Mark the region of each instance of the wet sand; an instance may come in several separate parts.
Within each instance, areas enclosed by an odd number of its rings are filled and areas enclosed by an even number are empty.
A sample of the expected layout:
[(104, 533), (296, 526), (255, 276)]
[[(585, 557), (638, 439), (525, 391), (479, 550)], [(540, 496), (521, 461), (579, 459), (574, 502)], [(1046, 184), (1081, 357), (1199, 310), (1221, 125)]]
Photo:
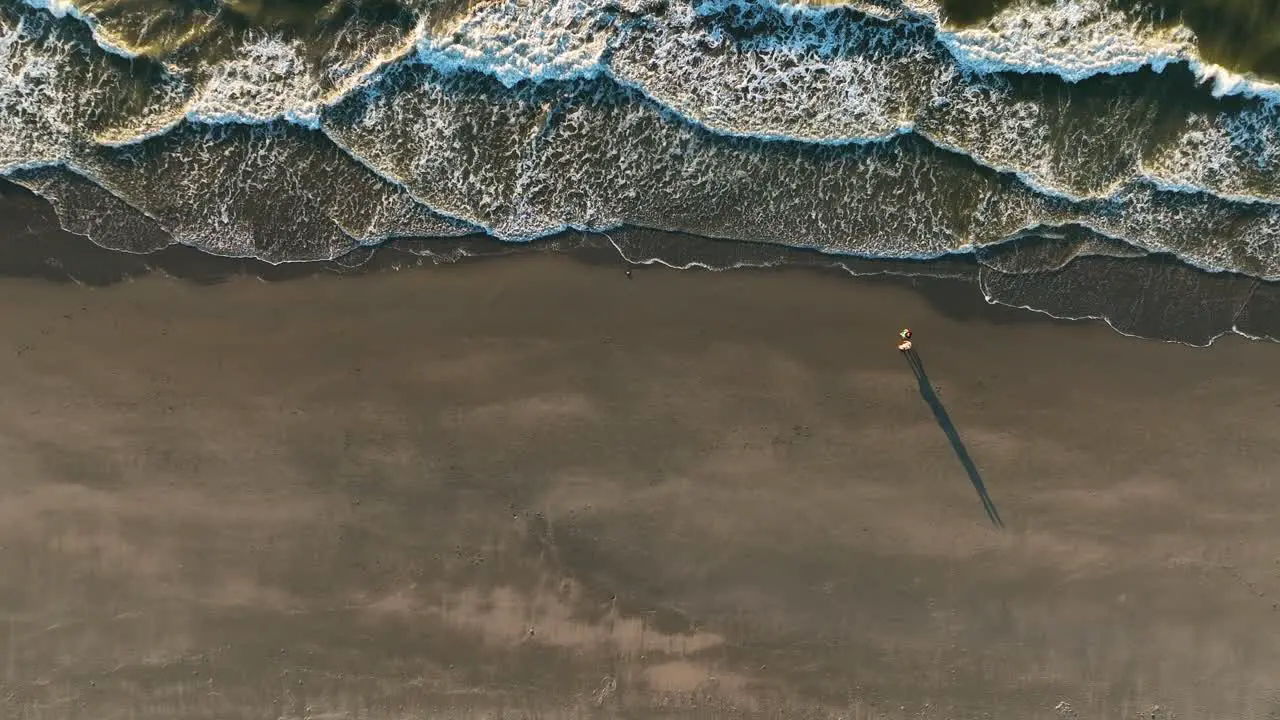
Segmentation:
[[(100, 287), (0, 277), (0, 535), (0, 717), (23, 719), (588, 717), (1107, 718), (1265, 718), (1280, 713), (1280, 529), (1275, 519), (1280, 461), (1280, 347), (1226, 338), (1208, 350), (1127, 339), (1099, 324), (1054, 322), (995, 308), (945, 312), (946, 285), (884, 283), (809, 271), (702, 272), (589, 264), (565, 256), (534, 255), (396, 272), (202, 284), (151, 275)], [(942, 406), (1005, 526), (994, 527), (932, 404)], [(933, 400), (894, 345), (900, 325), (911, 325)]]

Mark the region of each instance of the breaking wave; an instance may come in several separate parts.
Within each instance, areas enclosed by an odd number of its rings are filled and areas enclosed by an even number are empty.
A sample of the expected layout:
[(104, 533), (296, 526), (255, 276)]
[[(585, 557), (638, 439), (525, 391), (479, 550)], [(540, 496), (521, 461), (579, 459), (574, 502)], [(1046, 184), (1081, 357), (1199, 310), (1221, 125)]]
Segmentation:
[[(456, 237), (481, 232), (506, 241), (527, 241), (565, 231), (640, 227), (864, 257), (922, 259), (969, 253), (1014, 278), (1061, 271), (1081, 257), (1171, 256), (1194, 268), (1280, 281), (1280, 86), (1246, 68), (1229, 69), (1203, 60), (1192, 28), (1093, 0), (1013, 3), (977, 23), (955, 25), (942, 7), (923, 0), (865, 0), (835, 5), (798, 5), (765, 0), (356, 0), (322, 6), (287, 2), (250, 11), (203, 0), (0, 0), (0, 173), (52, 201), (65, 227), (118, 250), (146, 253), (173, 241), (212, 253), (282, 262), (330, 259), (398, 237)], [(1054, 249), (1015, 255), (1024, 266), (1009, 273), (1010, 255), (995, 252), (1033, 234)]]

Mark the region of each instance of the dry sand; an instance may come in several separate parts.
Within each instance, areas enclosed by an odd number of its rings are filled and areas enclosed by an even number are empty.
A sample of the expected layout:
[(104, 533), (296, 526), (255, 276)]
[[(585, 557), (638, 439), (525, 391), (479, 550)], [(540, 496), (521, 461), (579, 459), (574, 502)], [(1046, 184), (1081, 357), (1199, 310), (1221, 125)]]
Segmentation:
[[(684, 272), (591, 265), (562, 256), (524, 256), (438, 268), (268, 283), (245, 279), (207, 286), (154, 276), (97, 288), (10, 277), (0, 281), (0, 706), (0, 716), (23, 720), (501, 717), (1274, 718), (1280, 711), (1280, 488), (1273, 479), (1280, 464), (1280, 347), (1226, 339), (1207, 351), (1125, 338), (1098, 324), (1049, 322), (992, 308), (959, 320), (909, 287), (804, 271)], [(957, 457), (894, 345), (904, 323), (1006, 526), (993, 529)]]

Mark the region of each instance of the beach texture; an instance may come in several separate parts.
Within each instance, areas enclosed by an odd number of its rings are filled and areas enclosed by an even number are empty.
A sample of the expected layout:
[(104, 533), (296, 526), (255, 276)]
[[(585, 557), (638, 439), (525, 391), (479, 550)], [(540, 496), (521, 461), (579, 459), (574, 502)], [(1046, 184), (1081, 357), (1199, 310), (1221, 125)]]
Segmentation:
[[(948, 280), (882, 281), (808, 270), (679, 271), (548, 255), (529, 255), (343, 277), (324, 273), (272, 282), (245, 277), (210, 283), (151, 274), (95, 287), (35, 277), (0, 278), (0, 494), (0, 716), (22, 720), (515, 717), (1270, 718), (1280, 711), (1280, 529), (1274, 521), (1280, 448), (1275, 345), (1226, 338), (1207, 349), (1127, 339), (1098, 323), (1069, 323), (967, 301)], [(1004, 528), (992, 522), (927, 395), (940, 405), (982, 480)], [(906, 324), (929, 379), (926, 394), (895, 342)]]

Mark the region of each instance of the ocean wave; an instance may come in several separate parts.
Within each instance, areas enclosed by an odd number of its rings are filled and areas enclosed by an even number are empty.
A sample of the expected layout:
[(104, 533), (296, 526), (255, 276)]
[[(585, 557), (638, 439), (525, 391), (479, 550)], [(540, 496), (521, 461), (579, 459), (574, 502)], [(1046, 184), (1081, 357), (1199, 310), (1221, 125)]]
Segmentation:
[[(1219, 96), (1241, 95), (1280, 99), (1280, 84), (1204, 60), (1199, 52), (1195, 32), (1183, 24), (1162, 24), (1119, 11), (1101, 0), (1055, 0), (1051, 3), (1014, 3), (977, 26), (951, 27), (939, 4), (925, 0), (861, 0), (813, 5), (776, 0), (699, 0), (701, 14), (764, 11), (795, 20), (821, 23), (825, 15), (851, 10), (867, 18), (929, 24), (938, 42), (969, 72), (1050, 74), (1072, 82), (1100, 75), (1127, 74), (1146, 67), (1158, 71), (1184, 63)], [(509, 86), (519, 81), (593, 76), (603, 70), (609, 38), (626, 30), (627, 19), (652, 17), (683, 6), (663, 0), (592, 1), (588, 0), (550, 0), (544, 4), (509, 0), (479, 4), (440, 19), (438, 9), (449, 4), (402, 3), (404, 12), (417, 18), (412, 36), (420, 57), (444, 71), (450, 68), (489, 71)], [(202, 37), (208, 30), (193, 21), (179, 31), (180, 41), (144, 43), (137, 32), (106, 28), (98, 14), (110, 3), (97, 3), (86, 10), (72, 0), (21, 0), (25, 5), (86, 23), (101, 48), (127, 58), (153, 55)], [(385, 63), (401, 53), (377, 53)], [(336, 37), (352, 30), (348, 25), (330, 33)], [(201, 19), (208, 27), (215, 15)]]
[(72, 0), (22, 0), (29, 6), (35, 9), (48, 11), (55, 18), (71, 17), (85, 24), (91, 31), (95, 44), (104, 51), (128, 59), (138, 58), (138, 53), (129, 47), (125, 41), (114, 36), (98, 23), (94, 13), (84, 11)]
[(1276, 289), (1249, 277), (1231, 274), (1206, 274), (1166, 257), (1154, 256), (1138, 259), (1123, 259), (1101, 255), (1082, 257), (1055, 271), (1040, 273), (1003, 273), (984, 266), (978, 278), (984, 296), (991, 302), (1042, 313), (1063, 320), (1101, 320), (1125, 335), (1204, 347), (1231, 333), (1253, 339), (1276, 339), (1275, 331), (1264, 314), (1253, 312), (1274, 301)]
[[(245, 34), (230, 54), (198, 70), (153, 69), (147, 93), (156, 96), (148, 113), (118, 109), (118, 122), (96, 129), (84, 139), (99, 144), (125, 144), (160, 135), (184, 121), (206, 124), (260, 124), (283, 119), (314, 130), (324, 109), (375, 84), (378, 75), (401, 63), (422, 63), (441, 73), (483, 72), (505, 85), (607, 76), (640, 91), (687, 120), (722, 134), (827, 144), (882, 142), (908, 131), (999, 171), (1013, 173), (1036, 191), (1077, 201), (1107, 197), (1135, 181), (1149, 181), (1171, 190), (1213, 193), (1237, 201), (1280, 202), (1274, 176), (1277, 141), (1275, 106), (1257, 101), (1233, 110), (1213, 110), (1223, 142), (1205, 142), (1205, 112), (1179, 79), (1122, 78), (1084, 85), (971, 73), (941, 49), (932, 26), (920, 21), (880, 21), (849, 10), (722, 2), (673, 5), (657, 20), (643, 7), (610, 10), (577, 0), (559, 0), (543, 7), (512, 2), (489, 5), (426, 29), (421, 18), (407, 34), (356, 43), (355, 55), (312, 55), (304, 43), (261, 32)], [(1185, 132), (1150, 148), (1153, 125), (1185, 124)], [(11, 87), (21, 92), (32, 82), (25, 76), (12, 78)], [(75, 104), (53, 96), (43, 99), (51, 109)], [(33, 152), (17, 152), (17, 165), (30, 164)], [(1163, 87), (1164, 97), (1153, 98), (1148, 85)], [(65, 55), (72, 39), (54, 44)], [(39, 60), (57, 64), (57, 50)], [(94, 106), (111, 106), (100, 97)]]
[[(1011, 5), (977, 27), (953, 28), (943, 26), (938, 33), (939, 40), (965, 67), (983, 73), (1003, 72), (1049, 74), (1073, 82), (1100, 75), (1118, 75), (1149, 68), (1158, 72), (1180, 63), (1189, 66), (1199, 80), (1211, 85), (1214, 96), (1242, 95), (1280, 102), (1280, 84), (1204, 60), (1199, 49), (1196, 34), (1183, 24), (1161, 26), (1148, 18), (1136, 19), (1098, 0), (1055, 0), (1049, 4), (1023, 3)], [(936, 19), (943, 13), (935, 7), (925, 12)]]
[(172, 53), (128, 60), (99, 48), (85, 24), (3, 0), (0, 12), (0, 168), (50, 196), (73, 225), (104, 235), (108, 222), (86, 223), (68, 183), (40, 180), (39, 171), (65, 169), (92, 181), (179, 241), (218, 254), (262, 257), (274, 262), (331, 258), (396, 235), (457, 235), (481, 229), (507, 241), (526, 241), (570, 228), (600, 230), (631, 225), (862, 256), (926, 258), (996, 246), (1035, 229), (1076, 228), (1152, 253), (1168, 252), (1199, 268), (1280, 278), (1279, 121), (1275, 105), (1259, 98), (1219, 98), (1195, 88), (1190, 72), (1167, 67), (1063, 82), (1061, 74), (977, 73), (947, 44), (935, 18), (915, 6), (869, 3), (859, 9), (716, 0), (685, 3), (497, 2), (454, 11), (424, 9), (384, 26), (354, 16), (319, 35), (260, 29), (211, 36), (213, 51), (180, 42)]
[[(281, 124), (265, 126), (187, 126), (146, 143), (122, 148), (96, 148), (80, 153), (67, 168), (49, 167), (17, 174), (14, 179), (50, 199), (62, 215), (91, 215), (101, 204), (93, 193), (51, 192), (43, 183), (50, 178), (65, 187), (68, 175), (86, 178), (154, 224), (176, 242), (221, 256), (258, 258), (270, 262), (329, 260), (345, 255), (360, 246), (375, 246), (390, 238), (458, 236), (475, 232), (474, 228), (439, 215), (411, 199), (402, 189), (382, 181), (314, 132)], [(134, 251), (131, 247), (101, 237), (88, 227), (89, 235), (109, 247)], [(112, 213), (99, 213), (98, 222), (109, 225)], [(109, 206), (123, 216), (120, 205)], [(130, 224), (141, 219), (129, 216)]]
[[(378, 85), (325, 113), (322, 135), (283, 124), (262, 128), (191, 128), (129, 148), (100, 148), (76, 160), (76, 167), (192, 244), (220, 254), (251, 254), (279, 261), (333, 257), (352, 247), (352, 237), (374, 239), (391, 234), (446, 234), (479, 228), (505, 240), (526, 241), (570, 228), (602, 230), (629, 224), (708, 236), (813, 248), (830, 254), (908, 258), (936, 257), (1001, 243), (1030, 229), (1076, 225), (1152, 252), (1169, 252), (1203, 269), (1232, 269), (1267, 278), (1280, 276), (1277, 212), (1273, 206), (1245, 205), (1139, 185), (1105, 202), (1069, 203), (1032, 192), (1012, 178), (991, 172), (906, 135), (889, 144), (811, 147), (720, 136), (682, 122), (656, 105), (606, 80), (578, 81), (567, 87), (532, 86), (516, 93), (480, 76), (445, 76), (417, 66), (386, 74)], [(433, 225), (417, 228), (400, 219), (403, 208), (432, 208)], [(357, 208), (390, 208), (372, 223), (346, 219)], [(364, 161), (356, 164), (325, 137)], [(308, 177), (333, 181), (309, 188)], [(449, 225), (441, 216), (456, 218), (464, 224)]]
[(17, 171), (9, 175), (9, 179), (45, 198), (53, 206), (62, 228), (70, 232), (92, 238), (95, 243), (108, 249), (137, 254), (151, 253), (175, 243), (174, 238), (152, 218), (138, 210), (90, 179), (62, 167), (50, 166)]

